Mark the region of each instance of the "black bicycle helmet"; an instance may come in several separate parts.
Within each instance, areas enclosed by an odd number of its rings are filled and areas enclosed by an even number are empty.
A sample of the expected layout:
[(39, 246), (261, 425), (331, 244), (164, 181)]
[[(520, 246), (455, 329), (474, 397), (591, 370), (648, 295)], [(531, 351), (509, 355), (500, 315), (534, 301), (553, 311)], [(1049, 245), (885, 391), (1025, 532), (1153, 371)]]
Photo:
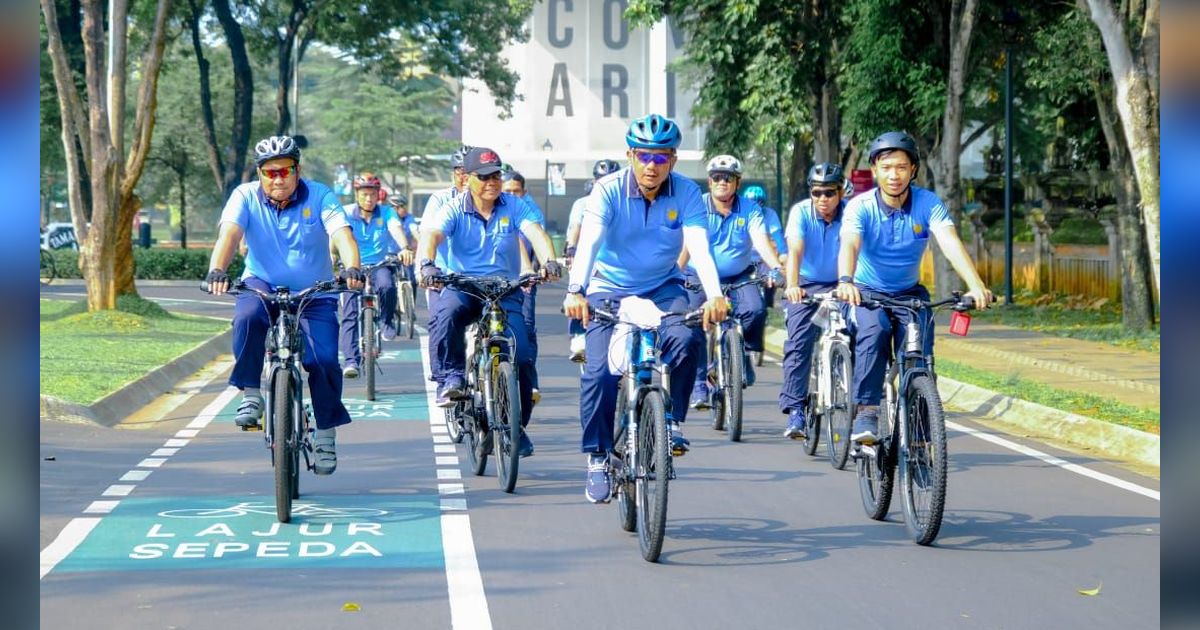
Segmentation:
[(807, 183), (810, 187), (816, 184), (824, 184), (843, 185), (845, 180), (844, 173), (840, 165), (826, 162), (813, 165), (810, 169), (807, 178)]
[(920, 155), (915, 141), (908, 133), (901, 131), (891, 131), (882, 134), (872, 141), (869, 147), (868, 162), (873, 164), (880, 153), (895, 150), (901, 150), (908, 154), (913, 164), (920, 164)]
[(596, 162), (593, 167), (593, 179), (598, 179), (608, 174), (615, 172), (621, 168), (620, 163), (609, 159), (603, 159)]
[(260, 167), (266, 162), (274, 159), (287, 157), (294, 159), (298, 164), (300, 160), (300, 148), (293, 138), (285, 135), (271, 136), (259, 141), (254, 148), (255, 161), (256, 167)]

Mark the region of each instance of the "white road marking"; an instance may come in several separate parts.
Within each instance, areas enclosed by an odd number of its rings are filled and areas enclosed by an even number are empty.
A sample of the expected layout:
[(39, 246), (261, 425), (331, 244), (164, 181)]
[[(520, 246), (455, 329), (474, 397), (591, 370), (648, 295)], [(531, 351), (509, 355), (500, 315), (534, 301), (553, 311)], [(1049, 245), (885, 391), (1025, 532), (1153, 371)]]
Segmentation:
[(141, 481), (146, 479), (153, 471), (149, 470), (130, 470), (123, 475), (119, 480), (122, 481)]
[(169, 448), (180, 448), (187, 445), (190, 440), (188, 439), (181, 439), (173, 438), (166, 441), (163, 446)]
[(167, 461), (166, 458), (147, 458), (138, 463), (138, 467), (147, 468), (156, 468), (160, 467)]
[(462, 479), (461, 471), (457, 469), (437, 469), (437, 477), (439, 480), (448, 479)]
[(434, 444), (434, 453), (456, 453), (456, 450), (453, 444)]
[(109, 486), (102, 494), (101, 496), (113, 496), (122, 497), (127, 496), (135, 489), (136, 485), (126, 484), (115, 484)]
[(199, 433), (199, 429), (182, 429), (177, 432), (176, 435), (177, 438), (193, 438)]
[(178, 452), (179, 448), (160, 448), (151, 453), (151, 457), (169, 457), (174, 455)]
[(106, 501), (98, 500), (93, 502), (83, 510), (84, 513), (91, 514), (108, 514), (121, 502), (117, 501)]
[(79, 517), (73, 519), (66, 525), (53, 542), (40, 552), (40, 579), (44, 578), (48, 573), (71, 553), (90, 533), (102, 520), (98, 517)]
[(455, 456), (436, 456), (435, 461), (436, 465), (441, 466), (458, 466), (458, 458)]

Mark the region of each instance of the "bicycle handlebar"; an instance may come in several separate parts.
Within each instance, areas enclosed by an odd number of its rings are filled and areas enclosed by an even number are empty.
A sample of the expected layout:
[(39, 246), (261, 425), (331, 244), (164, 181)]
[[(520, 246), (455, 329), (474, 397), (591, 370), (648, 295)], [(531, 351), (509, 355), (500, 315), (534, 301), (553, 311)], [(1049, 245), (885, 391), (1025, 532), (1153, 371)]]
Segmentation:
[(242, 279), (234, 282), (226, 293), (232, 295), (237, 295), (243, 293), (250, 293), (255, 294), (264, 299), (276, 302), (298, 302), (310, 298), (313, 294), (330, 292), (335, 293), (353, 291), (346, 288), (344, 284), (333, 281), (319, 281), (312, 286), (293, 294), (285, 287), (280, 287), (273, 291), (264, 291), (247, 285)]
[[(703, 320), (704, 308), (700, 308), (693, 311), (687, 312), (665, 312), (664, 316), (674, 315), (683, 317), (683, 321), (684, 325), (693, 326), (699, 325)], [(608, 310), (600, 309), (589, 306), (589, 314), (599, 320), (615, 323), (619, 323), (620, 321), (618, 314)]]
[[(755, 277), (740, 282), (732, 283), (722, 283), (720, 287), (723, 295), (727, 295), (745, 286), (756, 284), (762, 285), (766, 283), (769, 278), (763, 277)], [(685, 289), (690, 291), (697, 292), (703, 290), (702, 285), (685, 283)]]
[(950, 305), (953, 310), (960, 311), (974, 310), (976, 306), (973, 296), (965, 295), (958, 291), (952, 292), (951, 297), (940, 301), (928, 301), (913, 297), (907, 298), (896, 298), (865, 290), (861, 292), (864, 305), (876, 306), (886, 308), (901, 308), (916, 312), (925, 309), (933, 309), (943, 306)]
[(516, 281), (503, 276), (471, 276), (459, 274), (447, 274), (429, 277), (429, 283), (435, 285), (443, 285), (461, 289), (465, 292), (486, 301), (498, 301), (519, 289), (534, 286), (544, 281), (539, 273), (521, 275)]

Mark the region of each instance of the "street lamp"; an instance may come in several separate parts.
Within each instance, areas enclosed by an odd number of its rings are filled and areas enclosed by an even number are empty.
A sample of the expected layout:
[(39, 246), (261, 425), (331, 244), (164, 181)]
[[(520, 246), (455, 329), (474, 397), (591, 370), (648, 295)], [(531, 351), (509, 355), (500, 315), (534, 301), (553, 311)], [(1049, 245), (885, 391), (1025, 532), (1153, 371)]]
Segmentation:
[(1014, 126), (1013, 119), (1013, 65), (1012, 58), (1014, 49), (1020, 37), (1020, 30), (1023, 20), (1011, 3), (1007, 3), (1001, 21), (1005, 50), (1005, 136), (1004, 159), (1004, 202), (1005, 224), (1005, 305), (1013, 305), (1013, 234), (1012, 211), (1013, 147)]
[(549, 215), (550, 180), (550, 156), (553, 150), (553, 146), (550, 140), (547, 138), (542, 145), (542, 149), (544, 153), (545, 161), (545, 186), (544, 205), (543, 212), (547, 215)]

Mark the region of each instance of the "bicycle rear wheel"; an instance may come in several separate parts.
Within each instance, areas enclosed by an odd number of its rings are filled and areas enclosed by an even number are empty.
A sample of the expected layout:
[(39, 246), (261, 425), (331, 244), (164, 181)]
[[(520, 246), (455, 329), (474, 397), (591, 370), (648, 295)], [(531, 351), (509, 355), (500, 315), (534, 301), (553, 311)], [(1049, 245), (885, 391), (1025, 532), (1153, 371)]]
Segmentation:
[(375, 309), (371, 307), (364, 307), (361, 314), (362, 320), (360, 343), (363, 362), (362, 367), (366, 384), (366, 398), (373, 402), (376, 398), (375, 378), (376, 354), (377, 347)]
[(724, 406), (725, 410), (726, 425), (729, 440), (736, 442), (741, 440), (743, 417), (743, 396), (745, 351), (740, 331), (732, 325), (723, 336), (722, 359), (725, 365), (724, 369), (725, 381), (722, 385), (722, 389), (725, 394)]
[(444, 419), (448, 434), (452, 442), (456, 444), (463, 442), (465, 432), (460, 421), (460, 409), (461, 405), (457, 405), (444, 411)]
[(889, 438), (891, 423), (890, 414), (886, 405), (881, 405), (881, 416), (879, 420), (880, 440), (872, 447), (863, 446), (856, 456), (856, 466), (862, 503), (867, 516), (874, 520), (885, 520), (888, 513), (893, 492), (896, 457), (894, 452), (893, 443)]
[(640, 406), (637, 450), (635, 462), (637, 505), (637, 525), (639, 544), (643, 558), (649, 562), (656, 562), (661, 552), (665, 534), (671, 461), (670, 446), (665, 414), (665, 407), (661, 391), (651, 390), (645, 394)]
[(520, 461), (519, 452), (521, 425), (521, 407), (516, 373), (511, 363), (502, 360), (496, 367), (493, 376), (491, 409), (493, 414), (491, 424), (500, 486), (505, 493), (512, 493), (516, 484)]
[(850, 350), (845, 344), (834, 343), (830, 357), (830, 366), (831, 406), (827, 411), (827, 423), (828, 427), (827, 448), (830, 463), (836, 469), (840, 470), (845, 468), (850, 448), (850, 437), (853, 414), (853, 407), (851, 389), (853, 374)]
[(406, 335), (409, 340), (413, 339), (415, 335), (416, 313), (414, 289), (411, 283), (404, 283), (401, 293), (401, 300), (403, 301), (406, 320)]
[(636, 451), (636, 446), (632, 454), (627, 448), (627, 428), (624, 421), (628, 406), (627, 399), (627, 380), (622, 378), (619, 387), (614, 423), (613, 453), (622, 463), (614, 472), (612, 481), (614, 485), (613, 492), (617, 504), (619, 521), (623, 530), (629, 532), (637, 531), (636, 488), (632, 482), (633, 476), (629, 472), (633, 464), (632, 458)]
[(290, 523), (293, 496), (292, 483), (295, 460), (293, 425), (294, 408), (291, 373), (285, 369), (280, 369), (275, 372), (272, 392), (272, 415), (271, 419), (273, 432), (272, 455), (274, 470), (276, 509), (278, 522)]
[(903, 430), (906, 435), (907, 447), (900, 457), (901, 486), (906, 525), (914, 541), (920, 545), (930, 545), (938, 534), (943, 516), (947, 483), (947, 450), (944, 413), (938, 392), (932, 380), (926, 376), (917, 376), (910, 382), (905, 398), (907, 417)]
[(473, 474), (480, 476), (484, 474), (490, 447), (488, 443), (490, 436), (487, 431), (483, 428), (487, 421), (486, 417), (480, 418), (481, 413), (486, 416), (486, 412), (472, 405), (469, 412), (466, 406), (460, 403), (461, 409), (464, 414), (463, 419), (464, 423), (463, 432), (465, 445), (467, 446), (468, 458)]
[(818, 371), (818, 363), (815, 356), (810, 371), (808, 396), (805, 400), (805, 409), (807, 424), (803, 441), (804, 452), (808, 455), (814, 455), (817, 449), (820, 435), (822, 410), (819, 404), (820, 397)]

